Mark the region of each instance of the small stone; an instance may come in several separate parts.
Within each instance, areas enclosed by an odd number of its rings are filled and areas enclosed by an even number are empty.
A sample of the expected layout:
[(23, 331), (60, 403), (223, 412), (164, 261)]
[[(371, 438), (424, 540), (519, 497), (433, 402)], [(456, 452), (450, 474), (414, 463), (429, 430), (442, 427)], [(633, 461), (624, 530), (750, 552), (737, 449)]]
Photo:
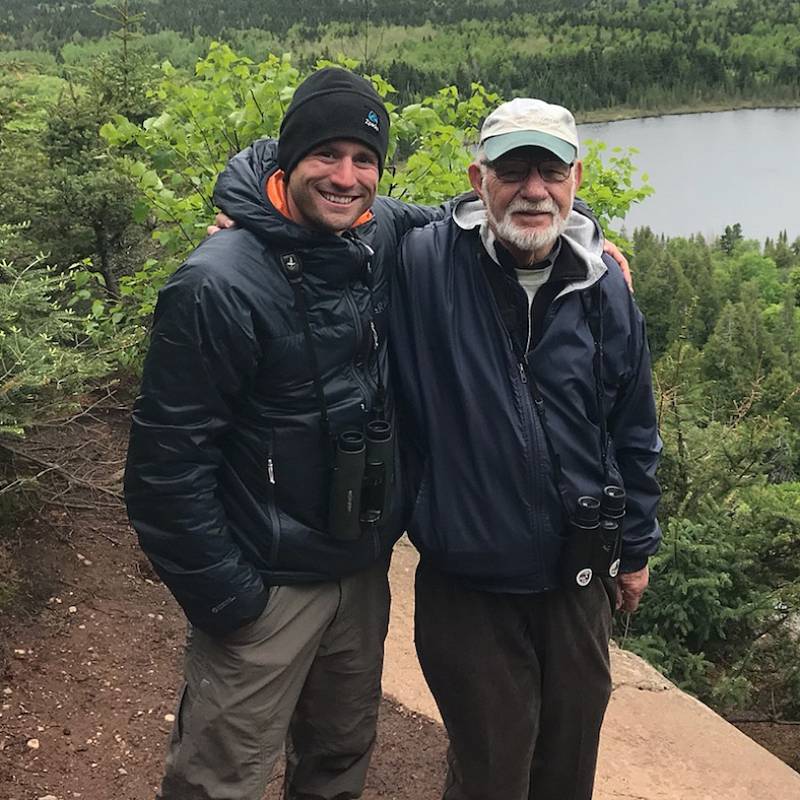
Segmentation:
[(164, 720), (171, 723), (175, 721), (175, 715), (171, 713), (168, 713), (164, 715)]
[(7, 696), (9, 696), (13, 693), (11, 688), (7, 687), (3, 689), (3, 694)]
[(121, 767), (117, 769), (118, 774), (123, 776), (128, 774), (127, 770), (125, 770), (125, 769)]
[(29, 749), (36, 750), (40, 749), (40, 742), (37, 738), (33, 738), (28, 740), (26, 744)]
[(83, 562), (84, 566), (91, 566), (93, 562), (88, 559), (84, 559)]
[(40, 800), (58, 800), (57, 796), (51, 795), (46, 795), (39, 798), (37, 799)]
[(71, 606), (67, 609), (70, 614), (74, 614), (77, 613), (77, 607), (75, 606)]
[(79, 553), (77, 553), (76, 556), (79, 561), (84, 561), (86, 557)]

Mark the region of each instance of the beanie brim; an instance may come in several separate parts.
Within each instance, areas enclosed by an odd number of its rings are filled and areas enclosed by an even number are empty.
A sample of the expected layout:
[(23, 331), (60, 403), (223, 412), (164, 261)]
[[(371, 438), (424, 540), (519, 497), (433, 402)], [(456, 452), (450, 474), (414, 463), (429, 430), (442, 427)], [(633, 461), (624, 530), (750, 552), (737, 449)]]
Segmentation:
[(382, 173), (388, 148), (389, 120), (388, 113), (380, 97), (368, 81), (345, 70), (328, 68), (315, 73), (299, 86), (281, 125), (278, 152), (278, 164), (288, 175), (305, 156), (321, 143), (337, 139), (356, 140), (370, 148), (378, 157), (379, 172)]

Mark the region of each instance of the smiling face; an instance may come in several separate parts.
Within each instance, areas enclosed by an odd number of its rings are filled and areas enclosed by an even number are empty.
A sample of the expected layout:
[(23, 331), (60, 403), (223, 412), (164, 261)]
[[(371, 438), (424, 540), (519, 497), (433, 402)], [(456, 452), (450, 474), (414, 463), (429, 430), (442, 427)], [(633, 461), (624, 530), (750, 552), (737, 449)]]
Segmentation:
[(490, 225), (495, 234), (522, 265), (540, 260), (546, 256), (565, 227), (582, 174), (582, 165), (580, 161), (567, 165), (545, 149), (537, 147), (521, 147), (508, 152), (491, 163), (477, 162), (470, 166), (469, 174), (472, 185), (486, 207)]
[(367, 146), (357, 141), (340, 139), (327, 142), (314, 148), (300, 160), (289, 175), (287, 186), (287, 200), (292, 218), (300, 224), (316, 229), (339, 234), (349, 229), (373, 203), (377, 190), (379, 178), (379, 164), (377, 154)]

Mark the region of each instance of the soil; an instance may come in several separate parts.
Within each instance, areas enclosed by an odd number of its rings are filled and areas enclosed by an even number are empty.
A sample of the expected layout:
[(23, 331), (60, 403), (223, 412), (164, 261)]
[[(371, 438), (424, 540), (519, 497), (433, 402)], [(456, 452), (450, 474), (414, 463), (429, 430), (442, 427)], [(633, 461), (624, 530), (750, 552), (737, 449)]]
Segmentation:
[[(3, 657), (0, 679), (0, 799), (31, 800), (50, 796), (59, 800), (141, 800), (154, 797), (175, 704), (185, 632), (184, 617), (139, 550), (118, 498), (127, 426), (123, 411), (95, 411), (68, 426), (38, 432), (24, 447), (43, 463), (58, 463), (82, 484), (61, 473), (54, 474), (44, 493), (53, 498), (18, 529), (4, 536), (6, 558), (10, 541), (22, 578), (13, 612), (0, 614)], [(443, 782), (446, 739), (442, 726), (385, 698), (381, 711), (378, 743), (364, 799), (416, 800), (438, 796)], [(282, 773), (278, 769), (265, 798), (279, 799)]]
[[(25, 451), (34, 461), (22, 457), (15, 466), (41, 473), (29, 519), (0, 539), (0, 567), (13, 554), (18, 589), (12, 611), (0, 612), (0, 797), (4, 800), (141, 800), (154, 797), (175, 702), (185, 631), (184, 617), (139, 550), (126, 520), (120, 496), (127, 425), (126, 409), (96, 406), (70, 422), (40, 429), (25, 444)], [(377, 746), (364, 799), (425, 800), (439, 797), (444, 775), (445, 735), (441, 724), (386, 697), (382, 705)], [(424, 687), (411, 687), (415, 695), (401, 692), (412, 680), (410, 642), (390, 632), (386, 665), (396, 663), (385, 676), (385, 688), (427, 712)], [(750, 725), (746, 731), (797, 769), (800, 727)], [(400, 557), (394, 575), (394, 608), (406, 618), (412, 602), (411, 561)], [(282, 778), (278, 770), (265, 798), (278, 800)], [(4, 569), (0, 584), (12, 574)]]

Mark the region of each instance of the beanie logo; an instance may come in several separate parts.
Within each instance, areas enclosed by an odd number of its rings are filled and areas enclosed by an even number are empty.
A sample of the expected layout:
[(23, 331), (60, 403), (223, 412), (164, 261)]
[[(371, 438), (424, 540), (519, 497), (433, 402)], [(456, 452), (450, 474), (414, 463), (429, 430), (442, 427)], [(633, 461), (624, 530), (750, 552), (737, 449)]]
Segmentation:
[(365, 125), (373, 129), (377, 132), (380, 132), (379, 118), (376, 112), (370, 109), (364, 121)]

